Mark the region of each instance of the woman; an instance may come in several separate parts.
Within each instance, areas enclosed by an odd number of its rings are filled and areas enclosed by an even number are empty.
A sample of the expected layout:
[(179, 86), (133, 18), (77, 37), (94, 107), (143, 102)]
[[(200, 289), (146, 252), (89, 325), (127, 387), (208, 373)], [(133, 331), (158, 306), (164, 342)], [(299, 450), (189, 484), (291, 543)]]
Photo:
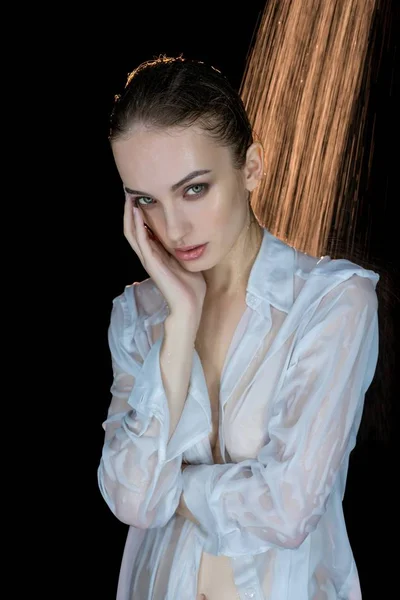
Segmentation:
[(130, 285), (113, 302), (109, 334), (114, 377), (98, 483), (104, 499), (117, 518), (130, 526), (120, 574), (118, 600), (194, 600), (204, 593), (207, 600), (260, 599), (279, 600), (361, 599), (360, 585), (342, 511), (349, 456), (355, 444), (365, 395), (374, 375), (378, 354), (377, 274), (348, 261), (309, 257), (279, 240), (256, 221), (249, 199), (264, 174), (263, 148), (252, 138), (252, 130), (238, 94), (218, 71), (199, 62), (164, 57), (142, 65), (132, 73), (112, 112), (110, 139), (115, 162), (125, 190), (124, 233), (150, 278)]

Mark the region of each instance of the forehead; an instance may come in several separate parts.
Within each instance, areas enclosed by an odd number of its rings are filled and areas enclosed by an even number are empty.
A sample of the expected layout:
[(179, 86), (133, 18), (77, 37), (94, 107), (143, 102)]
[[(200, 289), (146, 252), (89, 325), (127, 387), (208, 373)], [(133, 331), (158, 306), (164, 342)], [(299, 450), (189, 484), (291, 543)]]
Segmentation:
[(158, 129), (141, 127), (134, 130), (128, 136), (115, 140), (112, 145), (113, 154), (121, 177), (124, 183), (130, 187), (139, 187), (141, 180), (145, 185), (155, 180), (164, 181), (166, 185), (173, 184), (192, 171), (200, 169), (211, 169), (209, 170), (232, 168), (231, 156), (228, 148), (224, 147), (219, 144), (197, 126), (182, 128)]

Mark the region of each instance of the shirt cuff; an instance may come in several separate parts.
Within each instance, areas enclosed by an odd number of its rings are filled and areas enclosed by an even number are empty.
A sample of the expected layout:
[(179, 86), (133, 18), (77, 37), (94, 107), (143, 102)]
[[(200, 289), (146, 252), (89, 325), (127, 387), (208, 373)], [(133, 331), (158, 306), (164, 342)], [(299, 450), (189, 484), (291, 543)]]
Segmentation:
[(162, 379), (160, 364), (160, 353), (164, 334), (153, 344), (144, 361), (127, 403), (135, 410), (141, 423), (138, 435), (143, 435), (149, 426), (154, 415), (161, 423), (161, 433), (160, 456), (161, 460), (170, 461), (198, 442), (211, 432), (211, 409), (207, 386), (201, 362), (197, 352), (193, 349), (193, 361), (187, 397), (180, 419), (169, 442), (169, 407)]

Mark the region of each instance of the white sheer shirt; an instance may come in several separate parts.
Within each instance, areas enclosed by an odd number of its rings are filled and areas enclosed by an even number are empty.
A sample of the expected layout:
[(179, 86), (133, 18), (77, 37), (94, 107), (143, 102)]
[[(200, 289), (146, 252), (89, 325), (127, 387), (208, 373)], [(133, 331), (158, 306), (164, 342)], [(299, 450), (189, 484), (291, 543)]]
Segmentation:
[[(169, 410), (161, 375), (159, 358), (168, 306), (151, 278), (129, 285), (113, 301), (108, 337), (113, 367), (112, 399), (104, 426), (105, 439), (98, 471), (99, 488), (112, 513), (129, 526), (118, 585), (117, 600), (195, 600), (201, 551), (229, 557), (239, 598), (245, 600), (360, 600), (361, 594), (357, 570), (346, 529), (342, 506), (348, 468), (349, 455), (354, 446), (362, 414), (365, 394), (374, 376), (378, 354), (378, 305), (376, 291), (379, 275), (344, 259), (313, 258), (292, 248), (264, 229), (262, 244), (251, 271), (246, 291), (246, 308), (234, 334), (222, 372), (219, 403), (219, 441), (224, 464), (214, 464), (208, 436), (211, 431), (211, 410), (206, 381), (198, 353), (194, 350), (189, 390), (181, 418), (169, 443)], [(175, 514), (182, 492), (188, 508), (198, 520), (199, 526)], [(181, 472), (182, 459), (191, 465)]]

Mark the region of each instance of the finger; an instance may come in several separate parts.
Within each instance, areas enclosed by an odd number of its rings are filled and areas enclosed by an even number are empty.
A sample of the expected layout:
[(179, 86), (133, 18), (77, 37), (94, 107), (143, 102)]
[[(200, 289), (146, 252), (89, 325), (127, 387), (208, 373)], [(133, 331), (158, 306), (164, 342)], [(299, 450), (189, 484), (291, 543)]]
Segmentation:
[[(131, 214), (136, 216), (131, 219), (134, 222), (135, 238), (136, 243), (139, 249), (142, 264), (147, 271), (155, 269), (161, 274), (170, 277), (171, 273), (171, 262), (172, 258), (167, 252), (159, 240), (151, 237), (148, 230), (145, 226), (143, 215), (140, 209), (132, 206), (131, 209)], [(175, 261), (177, 266), (179, 267), (178, 261)]]
[(143, 263), (143, 258), (141, 250), (137, 240), (135, 223), (134, 222), (132, 208), (132, 200), (126, 195), (124, 211), (123, 224), (124, 235), (138, 256)]
[[(136, 240), (143, 258), (142, 263), (146, 269), (146, 262), (148, 267), (155, 266), (157, 263), (157, 268), (161, 268), (164, 272), (167, 265), (166, 259), (167, 257), (166, 253), (161, 243), (157, 239), (150, 236), (149, 231), (145, 226), (145, 224), (142, 213), (139, 208), (132, 207), (132, 211), (135, 230)], [(154, 258), (159, 259), (153, 264)]]
[(141, 252), (144, 258), (148, 258), (152, 253), (153, 248), (148, 232), (144, 226), (144, 222), (143, 217), (139, 208), (132, 206), (132, 213), (133, 217), (136, 240), (139, 246)]

